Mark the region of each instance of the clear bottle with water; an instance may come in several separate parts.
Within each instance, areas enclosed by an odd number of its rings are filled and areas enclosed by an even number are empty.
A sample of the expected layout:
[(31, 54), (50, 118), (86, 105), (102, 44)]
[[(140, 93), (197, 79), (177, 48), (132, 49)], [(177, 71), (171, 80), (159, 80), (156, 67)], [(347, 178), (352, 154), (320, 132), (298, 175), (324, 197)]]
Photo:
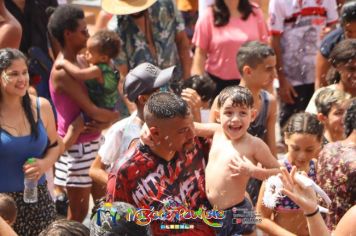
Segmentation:
[[(29, 179), (25, 176), (24, 181), (24, 188), (23, 199), (25, 203), (36, 203), (38, 200), (38, 195), (37, 184), (38, 184), (37, 180)], [(35, 159), (33, 158), (29, 158), (26, 163), (31, 164), (35, 162)]]

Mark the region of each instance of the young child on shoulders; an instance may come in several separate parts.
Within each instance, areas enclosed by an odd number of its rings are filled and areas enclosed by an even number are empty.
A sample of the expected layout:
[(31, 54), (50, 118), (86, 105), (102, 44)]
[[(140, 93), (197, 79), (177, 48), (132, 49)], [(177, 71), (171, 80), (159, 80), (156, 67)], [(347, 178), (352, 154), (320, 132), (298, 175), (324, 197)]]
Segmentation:
[[(256, 118), (252, 121), (248, 131), (251, 135), (256, 136), (264, 140), (274, 155), (276, 155), (275, 126), (276, 119), (277, 103), (276, 98), (271, 94), (267, 92), (264, 88), (269, 87), (277, 76), (276, 69), (276, 58), (274, 50), (266, 44), (255, 41), (251, 41), (242, 45), (237, 54), (237, 65), (242, 76), (240, 83), (240, 86), (248, 88), (251, 92), (254, 100), (254, 108), (257, 112)], [(216, 97), (212, 106), (209, 120), (212, 122), (217, 122), (217, 113), (213, 111), (217, 110), (217, 103), (218, 97)]]
[(317, 109), (317, 117), (320, 122), (323, 123), (324, 127), (323, 144), (324, 145), (330, 142), (334, 142), (342, 140), (345, 138), (344, 132), (344, 128), (343, 119), (346, 109), (347, 101), (351, 96), (343, 91), (339, 90), (335, 90), (328, 88), (322, 88), (322, 89), (317, 96), (315, 100), (315, 104)]
[[(275, 157), (277, 155), (275, 133), (275, 125), (277, 117), (277, 102), (275, 97), (263, 88), (270, 87), (277, 75), (276, 68), (276, 58), (274, 50), (269, 45), (255, 41), (251, 41), (242, 45), (237, 54), (237, 65), (242, 77), (240, 82), (240, 86), (248, 88), (251, 92), (254, 100), (254, 108), (258, 113), (248, 128), (247, 132), (252, 135), (263, 139)], [(263, 182), (252, 178), (249, 182), (247, 190), (254, 205), (256, 204), (260, 187)], [(213, 120), (210, 121), (216, 121), (216, 113), (210, 113)], [(215, 101), (212, 110), (217, 109), (217, 98)]]
[(6, 194), (2, 193), (0, 193), (0, 217), (2, 217), (6, 223), (10, 225), (11, 226), (15, 223), (17, 215), (17, 208), (16, 203), (12, 197)]
[(76, 79), (84, 81), (88, 90), (89, 96), (93, 103), (99, 107), (113, 110), (118, 100), (119, 95), (117, 90), (119, 81), (118, 74), (111, 63), (111, 60), (115, 58), (119, 52), (120, 40), (116, 33), (108, 30), (103, 30), (96, 33), (88, 39), (85, 55), (85, 59), (89, 66), (85, 68), (81, 68), (77, 65), (75, 65), (66, 60), (57, 61), (55, 66), (59, 69), (63, 69)]
[[(243, 223), (237, 224), (232, 224), (233, 217), (232, 212), (239, 209), (245, 211), (246, 217), (250, 218), (253, 211), (253, 206), (245, 197), (246, 186), (250, 177), (261, 179), (279, 173), (279, 163), (272, 154), (268, 147), (260, 138), (253, 136), (246, 131), (257, 114), (253, 106), (253, 95), (248, 89), (240, 86), (232, 86), (224, 89), (218, 97), (217, 106), (217, 119), (220, 123), (220, 129), (214, 133), (212, 145), (209, 156), (209, 160), (205, 172), (206, 176), (206, 193), (211, 205), (226, 212), (226, 216), (223, 222), (222, 228), (217, 229), (219, 235), (249, 234), (254, 233), (254, 224), (247, 224)], [(261, 163), (263, 167), (274, 169), (264, 169), (256, 166), (257, 163)]]
[[(298, 171), (304, 171), (311, 179), (316, 180), (316, 164), (314, 160), (317, 158), (321, 148), (321, 144), (323, 133), (323, 125), (320, 123), (315, 115), (307, 113), (297, 113), (290, 118), (284, 129), (284, 137), (288, 151), (285, 156), (280, 162), (288, 171), (291, 171), (292, 166), (296, 166)], [(270, 209), (264, 206), (262, 201), (265, 190), (265, 183), (263, 183), (260, 192), (256, 208), (257, 212), (261, 215), (262, 221), (256, 226), (270, 235), (309, 235), (307, 225), (306, 218), (302, 210), (291, 200), (287, 196), (280, 199), (274, 209)]]

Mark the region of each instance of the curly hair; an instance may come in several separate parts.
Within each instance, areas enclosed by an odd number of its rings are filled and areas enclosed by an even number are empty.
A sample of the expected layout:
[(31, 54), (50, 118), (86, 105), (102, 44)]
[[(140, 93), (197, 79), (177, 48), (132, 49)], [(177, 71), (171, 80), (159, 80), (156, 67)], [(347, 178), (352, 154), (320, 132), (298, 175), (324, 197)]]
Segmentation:
[(98, 49), (100, 54), (106, 55), (111, 59), (115, 58), (118, 55), (120, 47), (120, 40), (119, 36), (115, 32), (107, 30), (101, 30), (94, 34), (94, 35), (90, 38), (94, 40), (96, 45)]

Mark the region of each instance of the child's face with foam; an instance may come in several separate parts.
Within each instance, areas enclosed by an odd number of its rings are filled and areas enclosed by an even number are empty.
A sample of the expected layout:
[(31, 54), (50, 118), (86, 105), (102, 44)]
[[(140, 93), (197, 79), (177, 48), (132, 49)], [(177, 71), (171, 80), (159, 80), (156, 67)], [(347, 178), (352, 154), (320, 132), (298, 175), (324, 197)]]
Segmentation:
[(304, 169), (308, 167), (310, 162), (313, 158), (317, 158), (319, 153), (321, 149), (321, 142), (316, 135), (299, 133), (294, 133), (290, 135), (285, 134), (285, 142), (288, 148), (288, 152), (287, 154), (289, 162), (293, 165), (300, 169)]
[(254, 68), (251, 67), (251, 76), (250, 74), (251, 80), (252, 81), (248, 81), (252, 83), (257, 87), (262, 88), (266, 88), (270, 86), (273, 82), (274, 79), (277, 78), (276, 65), (276, 57), (274, 56), (267, 56), (269, 57), (265, 58), (261, 64), (259, 64)]
[(246, 134), (251, 122), (253, 121), (255, 114), (254, 110), (246, 105), (240, 104), (233, 104), (232, 99), (227, 99), (223, 105), (220, 109), (219, 114), (219, 118), (220, 122), (225, 134), (229, 139), (234, 140), (240, 139), (242, 137)]

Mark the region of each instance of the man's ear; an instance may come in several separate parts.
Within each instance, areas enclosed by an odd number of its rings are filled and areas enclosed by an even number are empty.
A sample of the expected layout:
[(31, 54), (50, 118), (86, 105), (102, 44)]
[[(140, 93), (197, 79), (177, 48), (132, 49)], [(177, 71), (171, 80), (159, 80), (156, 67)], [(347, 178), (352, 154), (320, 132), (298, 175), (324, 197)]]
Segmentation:
[(141, 103), (143, 105), (146, 103), (149, 97), (148, 95), (139, 95), (138, 98), (139, 103)]
[(151, 137), (155, 143), (158, 141), (160, 140), (158, 140), (159, 138), (159, 129), (157, 127), (153, 126), (149, 128), (151, 136)]
[(326, 116), (319, 112), (318, 114), (317, 112), (317, 118), (319, 121), (323, 123), (327, 120), (327, 116)]

